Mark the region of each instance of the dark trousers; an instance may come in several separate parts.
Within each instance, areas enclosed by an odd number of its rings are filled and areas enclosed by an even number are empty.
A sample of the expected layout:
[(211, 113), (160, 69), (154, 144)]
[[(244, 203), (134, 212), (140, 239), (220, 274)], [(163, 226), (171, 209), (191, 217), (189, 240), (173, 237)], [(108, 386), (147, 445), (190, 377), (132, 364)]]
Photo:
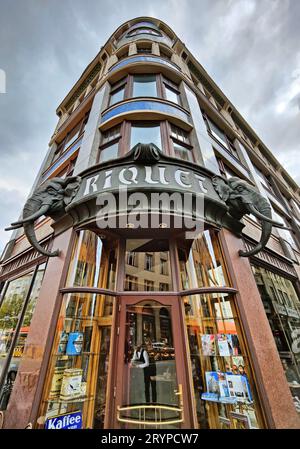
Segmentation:
[(156, 403), (157, 401), (156, 382), (155, 380), (151, 380), (149, 372), (148, 374), (144, 368), (144, 377), (145, 389), (145, 393), (146, 403), (150, 403), (150, 385), (151, 383), (152, 399), (152, 403)]

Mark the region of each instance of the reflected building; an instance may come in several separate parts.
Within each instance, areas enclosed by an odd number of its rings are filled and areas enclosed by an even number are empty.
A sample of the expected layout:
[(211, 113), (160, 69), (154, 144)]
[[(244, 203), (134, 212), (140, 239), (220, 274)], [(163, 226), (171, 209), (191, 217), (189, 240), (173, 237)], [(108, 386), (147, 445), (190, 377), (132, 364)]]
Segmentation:
[[(14, 232), (3, 253), (1, 261), (0, 338), (0, 402), (4, 428), (52, 428), (61, 416), (80, 416), (81, 428), (148, 429), (299, 428), (300, 398), (300, 307), (299, 299), (300, 223), (300, 191), (297, 185), (171, 28), (158, 19), (143, 17), (127, 21), (113, 33), (57, 108), (58, 121), (45, 158), (34, 182), (33, 190), (54, 177), (81, 176), (80, 188), (61, 219), (40, 218), (35, 225), (36, 238), (45, 249), (60, 249), (60, 257), (47, 257), (32, 247), (21, 229)], [(272, 208), (273, 219), (289, 228), (274, 228), (265, 249), (248, 258), (239, 257), (239, 250), (251, 250), (261, 238), (261, 223), (251, 214), (241, 221), (229, 218), (226, 205), (213, 188), (214, 175), (227, 180), (234, 176), (246, 181), (265, 197)], [(158, 194), (165, 194), (170, 200), (166, 207), (149, 200)], [(96, 203), (103, 192), (114, 195), (115, 203)], [(187, 234), (195, 217), (200, 227), (194, 235)], [(203, 198), (202, 212), (197, 215), (196, 198)], [(176, 221), (183, 211), (188, 219), (179, 226)], [(136, 205), (133, 195), (141, 193), (144, 201)], [(127, 210), (123, 195), (126, 190), (131, 201)], [(186, 193), (191, 194), (191, 203), (184, 203)], [(140, 217), (131, 220), (135, 206)], [(137, 225), (145, 219), (148, 226)], [(149, 226), (158, 218), (158, 226)]]

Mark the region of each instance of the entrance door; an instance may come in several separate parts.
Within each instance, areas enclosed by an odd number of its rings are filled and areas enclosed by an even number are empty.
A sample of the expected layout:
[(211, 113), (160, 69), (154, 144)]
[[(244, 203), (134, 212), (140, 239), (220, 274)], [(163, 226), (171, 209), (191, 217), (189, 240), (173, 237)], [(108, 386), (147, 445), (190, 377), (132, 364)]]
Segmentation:
[(183, 354), (184, 337), (181, 331), (179, 301), (178, 297), (149, 295), (141, 296), (125, 296), (120, 299), (119, 334), (117, 349), (118, 362), (115, 376), (115, 398), (114, 427), (126, 429), (139, 428), (173, 428), (190, 427), (189, 418), (189, 411), (187, 406), (186, 373)]

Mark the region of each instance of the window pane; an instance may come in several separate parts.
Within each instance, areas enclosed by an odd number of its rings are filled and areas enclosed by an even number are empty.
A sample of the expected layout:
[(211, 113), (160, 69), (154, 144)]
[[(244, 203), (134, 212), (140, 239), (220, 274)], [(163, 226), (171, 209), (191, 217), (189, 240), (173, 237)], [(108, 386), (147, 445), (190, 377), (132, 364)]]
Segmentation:
[[(130, 239), (126, 241), (125, 270), (125, 281), (124, 290), (129, 291), (157, 291), (163, 290), (164, 291), (168, 291), (172, 290), (171, 272), (169, 250), (169, 244), (167, 240), (163, 241), (136, 239)], [(128, 263), (132, 257), (134, 257), (135, 265)]]
[(217, 236), (213, 231), (206, 230), (192, 243), (191, 249), (185, 246), (183, 241), (178, 242), (178, 251), (182, 289), (186, 290), (190, 288), (221, 286), (229, 285), (226, 275), (224, 262), (221, 253)]
[[(39, 266), (34, 282), (30, 296), (21, 325), (17, 340), (15, 345), (5, 381), (2, 389), (0, 393), (0, 409), (4, 411), (7, 407), (15, 378), (23, 355), (24, 349), (29, 331), (32, 317), (35, 309), (41, 286), (45, 268), (45, 264)], [(4, 321), (8, 326), (11, 322), (11, 328), (6, 331), (2, 328), (0, 331), (0, 344), (1, 348), (0, 365), (0, 373), (11, 345), (17, 320), (22, 312), (23, 305), (29, 288), (33, 273), (31, 273), (16, 280), (11, 283), (1, 307), (1, 318), (5, 313)], [(16, 318), (9, 314), (9, 310), (15, 312)], [(2, 321), (1, 319), (0, 325), (1, 327)]]
[(295, 407), (299, 411), (300, 366), (299, 354), (297, 350), (299, 347), (298, 340), (299, 342), (300, 300), (292, 282), (288, 279), (262, 267), (252, 266), (254, 277), (257, 284), (274, 339), (283, 367), (290, 390), (294, 400)]
[(108, 104), (112, 105), (118, 102), (123, 100), (124, 98), (125, 85), (123, 86), (111, 93), (110, 99), (110, 103)]
[(212, 134), (219, 142), (227, 147), (229, 147), (228, 146), (224, 133), (212, 122), (208, 119), (209, 126)]
[(161, 141), (160, 126), (158, 125), (151, 126), (143, 125), (132, 125), (131, 128), (131, 141), (130, 148), (132, 148), (138, 143), (143, 143), (145, 144), (150, 143), (154, 143), (160, 150), (161, 148)]
[(156, 97), (157, 95), (156, 82), (156, 76), (154, 75), (135, 75), (134, 78), (133, 93), (133, 97), (145, 96), (146, 97)]
[(193, 375), (193, 382), (199, 427), (203, 429), (208, 428), (223, 428), (224, 424), (230, 428), (234, 428), (231, 416), (233, 411), (244, 420), (239, 423), (239, 428), (259, 427), (259, 417), (256, 405), (256, 394), (251, 369), (242, 335), (239, 329), (239, 322), (235, 312), (234, 303), (234, 298), (221, 294), (212, 294), (188, 296), (184, 298), (184, 303), (186, 322), (186, 327), (189, 345), (189, 353)]
[(187, 161), (193, 161), (192, 152), (191, 150), (187, 148), (180, 145), (174, 141), (173, 140), (173, 144), (175, 155), (176, 157)]
[(10, 282), (7, 289), (0, 308), (0, 374), (1, 374), (5, 360), (9, 352), (16, 327), (29, 289), (32, 278), (33, 272), (28, 274)]
[(78, 233), (74, 246), (71, 262), (66, 283), (66, 286), (107, 288), (114, 289), (115, 285), (115, 277), (116, 267), (115, 252), (113, 242), (107, 240), (103, 241), (93, 232), (86, 230)]
[(101, 150), (100, 155), (100, 162), (103, 162), (109, 160), (114, 159), (118, 157), (118, 142), (115, 143)]
[(169, 87), (170, 86), (165, 85), (166, 96), (167, 100), (171, 101), (175, 103), (179, 104), (179, 98), (177, 92)]

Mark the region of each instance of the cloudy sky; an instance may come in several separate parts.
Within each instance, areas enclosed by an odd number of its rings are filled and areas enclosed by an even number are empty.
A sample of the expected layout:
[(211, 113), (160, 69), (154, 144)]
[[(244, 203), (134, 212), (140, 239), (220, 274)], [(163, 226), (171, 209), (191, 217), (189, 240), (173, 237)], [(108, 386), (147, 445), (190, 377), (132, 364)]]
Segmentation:
[(157, 17), (166, 22), (186, 45), (293, 177), (300, 183), (300, 154), (299, 150), (300, 130), (300, 0), (152, 0), (148, 2), (131, 0), (0, 0), (0, 68), (6, 73), (6, 94), (0, 93), (0, 251), (9, 237), (2, 229), (11, 222), (17, 219), (46, 151), (49, 140), (56, 124), (55, 109), (88, 64), (117, 27), (128, 19), (143, 15)]

